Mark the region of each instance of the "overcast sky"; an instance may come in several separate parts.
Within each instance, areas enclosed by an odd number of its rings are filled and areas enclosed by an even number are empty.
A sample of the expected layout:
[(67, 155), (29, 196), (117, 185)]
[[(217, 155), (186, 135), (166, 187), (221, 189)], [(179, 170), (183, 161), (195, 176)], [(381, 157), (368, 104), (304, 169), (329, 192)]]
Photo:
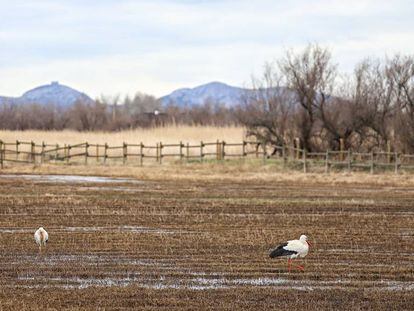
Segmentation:
[(288, 48), (301, 49), (309, 43), (318, 43), (331, 49), (334, 59), (342, 70), (351, 72), (354, 65), (364, 57), (391, 55), (396, 52), (414, 53), (414, 1), (410, 0), (331, 0), (258, 0), (254, 1), (182, 0), (171, 1), (163, 0), (139, 1), (105, 0), (53, 0), (19, 1), (0, 0), (0, 95), (19, 96), (24, 92), (36, 86), (56, 81), (87, 93), (93, 97), (118, 94), (132, 95), (139, 91), (161, 96), (181, 87), (192, 87), (212, 81), (219, 81), (238, 86), (247, 85), (251, 75), (260, 73), (264, 63), (280, 57)]

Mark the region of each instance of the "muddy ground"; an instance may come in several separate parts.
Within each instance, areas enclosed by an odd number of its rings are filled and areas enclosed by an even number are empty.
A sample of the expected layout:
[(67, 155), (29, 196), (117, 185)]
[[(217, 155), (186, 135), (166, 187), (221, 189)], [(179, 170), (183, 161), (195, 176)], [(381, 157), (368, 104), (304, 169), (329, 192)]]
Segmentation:
[[(222, 181), (193, 181), (110, 180), (103, 178), (25, 177), (0, 175), (0, 309), (94, 309), (99, 307), (105, 309), (137, 308), (154, 310), (213, 309), (273, 309), (286, 308), (309, 309), (350, 309), (409, 310), (414, 308), (414, 188), (405, 186), (360, 185), (304, 182)], [(287, 272), (286, 259), (273, 260), (268, 257), (269, 249), (285, 239), (297, 238), (304, 232), (314, 244), (307, 258), (296, 262), (305, 265), (305, 272), (295, 271)], [(49, 232), (50, 240), (45, 253), (40, 256), (33, 238), (34, 230), (41, 225)]]

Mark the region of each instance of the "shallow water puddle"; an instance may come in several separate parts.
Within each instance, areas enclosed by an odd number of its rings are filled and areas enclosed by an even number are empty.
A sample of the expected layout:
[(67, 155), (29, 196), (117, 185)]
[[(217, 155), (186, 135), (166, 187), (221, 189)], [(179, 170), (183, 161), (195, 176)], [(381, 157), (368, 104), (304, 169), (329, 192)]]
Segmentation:
[(164, 234), (168, 234), (187, 233), (191, 233), (191, 232), (183, 230), (175, 230), (158, 228), (154, 228), (137, 226), (123, 226), (119, 227), (119, 231), (138, 233), (145, 233)]
[[(182, 230), (178, 230), (158, 228), (138, 226), (121, 226), (119, 227), (67, 227), (63, 228), (63, 231), (72, 232), (99, 232), (97, 231), (106, 232), (122, 232), (141, 233), (164, 234), (173, 234), (198, 233), (194, 232)], [(61, 228), (56, 231), (62, 230)]]
[(107, 177), (93, 176), (71, 175), (35, 175), (15, 174), (17, 175), (9, 174), (0, 174), (0, 178), (14, 179), (18, 179), (20, 178), (37, 182), (48, 182), (71, 183), (135, 183), (143, 183), (143, 182), (135, 179), (129, 178), (117, 178)]
[[(49, 255), (46, 257), (40, 257), (36, 254), (34, 255), (29, 255), (17, 256), (15, 255), (7, 257), (3, 257), (3, 262), (7, 262), (9, 264), (34, 263), (38, 266), (52, 266), (60, 264), (69, 264), (80, 263), (84, 265), (108, 264), (112, 264), (114, 263), (122, 265), (143, 266), (161, 269), (174, 270), (177, 268), (176, 264), (170, 261), (161, 259), (156, 260), (152, 259), (138, 259), (115, 256), (99, 254), (100, 255), (71, 255), (67, 254), (61, 255)], [(8, 257), (10, 261), (5, 260)]]
[(145, 191), (145, 190), (138, 188), (127, 187), (119, 186), (98, 186), (100, 187), (92, 186), (88, 186), (90, 187), (84, 186), (82, 186), (77, 189), (77, 190), (82, 191), (100, 191), (104, 190), (109, 191), (128, 192), (141, 192)]
[[(189, 234), (191, 233), (196, 234), (197, 232), (182, 230), (178, 230), (158, 228), (138, 226), (122, 226), (118, 227), (67, 227), (50, 230), (47, 231), (54, 233), (63, 232), (108, 232), (126, 232), (137, 233), (160, 234)], [(6, 228), (2, 227), (4, 228), (0, 228), (0, 233), (34, 233), (36, 229), (34, 228)]]
[(28, 285), (24, 287), (36, 288), (37, 287), (61, 287), (69, 289), (74, 288), (82, 289), (87, 288), (92, 286), (99, 287), (110, 287), (114, 286), (119, 287), (123, 287), (128, 285), (132, 283), (135, 279), (134, 277), (118, 278), (105, 278), (101, 279), (95, 278), (82, 278), (76, 277), (62, 278), (58, 277), (52, 278), (39, 278), (28, 276), (26, 277), (19, 277), (18, 280), (23, 281), (36, 282), (37, 284)]
[(30, 228), (0, 228), (0, 233), (33, 233), (33, 235), (36, 229)]
[[(209, 275), (212, 277), (201, 277), (189, 279), (181, 278), (168, 278), (164, 276), (156, 278), (151, 278), (143, 276), (138, 273), (134, 273), (121, 277), (89, 278), (69, 277), (65, 278), (57, 277), (46, 278), (42, 277), (26, 276), (22, 276), (18, 277), (18, 281), (23, 281), (18, 286), (31, 288), (44, 287), (59, 287), (69, 289), (82, 289), (94, 286), (97, 287), (122, 287), (130, 285), (135, 285), (146, 288), (153, 289), (176, 289), (209, 290), (235, 288), (244, 286), (265, 287), (272, 287), (276, 289), (317, 290), (325, 290), (343, 288), (345, 284), (349, 288), (359, 288), (353, 285), (351, 281), (338, 279), (338, 280), (325, 281), (303, 280), (299, 281), (280, 278), (239, 278), (233, 279)], [(367, 289), (390, 291), (410, 291), (414, 290), (414, 282), (390, 281), (367, 282), (364, 288)], [(208, 276), (204, 272), (200, 274)]]

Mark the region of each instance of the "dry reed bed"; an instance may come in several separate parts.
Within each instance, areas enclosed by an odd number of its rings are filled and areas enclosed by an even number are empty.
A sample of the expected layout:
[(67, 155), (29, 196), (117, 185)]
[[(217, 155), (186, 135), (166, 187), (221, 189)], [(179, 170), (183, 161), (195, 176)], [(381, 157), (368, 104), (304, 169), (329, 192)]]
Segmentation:
[(33, 141), (40, 143), (43, 141), (49, 144), (75, 144), (82, 143), (87, 141), (92, 144), (102, 144), (107, 143), (110, 145), (122, 145), (123, 142), (134, 144), (142, 142), (147, 145), (153, 145), (158, 142), (169, 143), (179, 143), (180, 141), (198, 144), (201, 141), (213, 141), (220, 140), (241, 142), (244, 138), (245, 132), (244, 128), (239, 126), (218, 127), (210, 126), (168, 126), (155, 128), (127, 130), (116, 132), (81, 132), (68, 130), (60, 131), (39, 131), (35, 130), (21, 131), (16, 131), (0, 130), (0, 139), (6, 142), (13, 142), (17, 140), (24, 141)]
[[(260, 179), (243, 181), (238, 179), (205, 181), (199, 179), (147, 180), (142, 183), (91, 184), (83, 183), (48, 183), (17, 179), (0, 179), (0, 268), (2, 276), (0, 283), (0, 301), (4, 309), (31, 307), (35, 308), (116, 308), (129, 307), (150, 309), (239, 308), (271, 309), (281, 307), (301, 308), (306, 301), (311, 309), (354, 308), (411, 309), (414, 303), (414, 213), (412, 205), (414, 195), (412, 186), (382, 185), (374, 182), (362, 184), (340, 183), (336, 185), (307, 180), (264, 182)], [(306, 272), (286, 273), (286, 260), (270, 260), (267, 255), (270, 247), (288, 237), (295, 237), (306, 232), (315, 244), (305, 262)], [(34, 228), (43, 224), (50, 233), (50, 244), (46, 255), (39, 258), (32, 236)], [(39, 297), (40, 289), (48, 294)]]

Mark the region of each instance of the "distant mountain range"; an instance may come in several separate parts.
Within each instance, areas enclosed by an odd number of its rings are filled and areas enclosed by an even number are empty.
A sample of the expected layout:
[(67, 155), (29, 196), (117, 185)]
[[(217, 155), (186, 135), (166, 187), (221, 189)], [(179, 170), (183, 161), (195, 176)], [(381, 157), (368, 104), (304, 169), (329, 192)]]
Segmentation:
[[(169, 94), (160, 98), (159, 99), (163, 105), (173, 104), (182, 107), (190, 107), (200, 105), (208, 101), (224, 104), (228, 107), (233, 107), (241, 103), (242, 97), (254, 91), (250, 89), (231, 86), (220, 82), (211, 82), (192, 88), (184, 88), (176, 90)], [(87, 95), (74, 89), (56, 82), (50, 83), (52, 84), (40, 86), (26, 92), (20, 97), (5, 97), (0, 96), (0, 104), (5, 103), (16, 104), (21, 105), (34, 103), (44, 105), (53, 104), (63, 108), (68, 108), (78, 101), (87, 102), (94, 101)]]
[(19, 105), (30, 104), (35, 104), (46, 105), (53, 104), (59, 107), (63, 108), (67, 108), (71, 106), (78, 101), (87, 102), (93, 102), (93, 100), (87, 95), (74, 89), (56, 82), (52, 82), (51, 84), (47, 85), (40, 86), (26, 92), (20, 97), (10, 97), (0, 96), (0, 104), (6, 103)]
[(178, 106), (188, 106), (188, 107), (200, 105), (208, 101), (224, 104), (228, 107), (236, 106), (241, 103), (242, 97), (247, 93), (253, 90), (228, 85), (220, 82), (212, 82), (192, 88), (183, 88), (174, 91), (170, 94), (160, 98), (163, 105), (174, 104)]

